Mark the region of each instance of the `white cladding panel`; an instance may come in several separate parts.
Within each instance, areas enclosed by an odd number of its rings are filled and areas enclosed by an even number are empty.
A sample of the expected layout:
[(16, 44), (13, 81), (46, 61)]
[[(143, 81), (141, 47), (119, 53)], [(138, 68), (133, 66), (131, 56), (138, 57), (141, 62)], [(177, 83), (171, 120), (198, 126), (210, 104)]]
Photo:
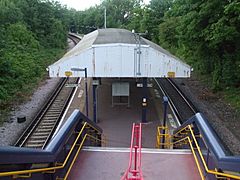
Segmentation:
[(123, 46), (119, 45), (120, 46), (104, 46), (94, 47), (95, 51), (95, 59), (96, 69), (95, 76), (98, 77), (133, 77), (134, 74), (133, 69), (134, 56), (133, 51), (134, 53), (134, 47)]
[[(75, 56), (65, 57), (49, 67), (49, 73), (50, 77), (65, 77), (65, 71), (71, 71), (71, 68), (87, 68), (88, 73), (88, 77), (162, 77), (166, 76), (167, 78), (169, 72), (174, 72), (176, 77), (190, 77), (190, 66), (172, 57), (154, 49), (148, 46), (141, 46), (140, 69), (140, 75), (136, 75), (139, 70), (139, 57), (137, 51), (136, 45), (128, 44), (105, 44), (103, 45), (96, 45), (90, 48)], [(77, 71), (73, 72), (72, 70), (72, 77), (84, 77), (84, 72)]]
[[(88, 75), (89, 76), (94, 77), (94, 70), (93, 72), (94, 67), (92, 63), (93, 53), (93, 49), (91, 48), (89, 49), (88, 49), (82, 53), (76, 56), (72, 56), (59, 61), (50, 66), (49, 67), (49, 76), (52, 77), (66, 77), (65, 72), (67, 71), (71, 71), (71, 68), (75, 67), (76, 68), (82, 68), (87, 67)], [(84, 77), (84, 72), (78, 71), (72, 71), (72, 76), (70, 77)]]

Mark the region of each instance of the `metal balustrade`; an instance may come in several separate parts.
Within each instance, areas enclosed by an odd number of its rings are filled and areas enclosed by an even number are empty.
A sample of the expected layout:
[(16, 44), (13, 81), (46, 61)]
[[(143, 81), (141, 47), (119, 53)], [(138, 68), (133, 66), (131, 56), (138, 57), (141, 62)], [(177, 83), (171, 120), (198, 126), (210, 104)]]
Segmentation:
[[(75, 110), (71, 116), (55, 136), (50, 142), (48, 146), (44, 150), (28, 148), (12, 147), (0, 147), (0, 168), (1, 166), (0, 175), (1, 179), (12, 177), (13, 178), (23, 178), (42, 179), (46, 179), (51, 178), (60, 180), (61, 179), (67, 179), (73, 165), (83, 145), (87, 144), (88, 145), (101, 146), (102, 141), (101, 137), (102, 133), (102, 129), (97, 126), (78, 110)], [(12, 166), (13, 163), (16, 166)], [(6, 171), (4, 170), (9, 169)]]
[[(142, 124), (135, 124), (134, 122), (132, 129), (132, 134), (130, 150), (129, 164), (127, 169), (123, 176), (122, 176), (121, 180), (143, 180), (143, 178), (141, 166), (141, 157), (142, 139)], [(133, 156), (134, 154), (134, 158)]]
[[(197, 166), (202, 179), (206, 179), (207, 176), (210, 179), (240, 179), (240, 156), (233, 156), (227, 153), (222, 144), (220, 140), (206, 119), (201, 113), (197, 113), (196, 115), (191, 118), (176, 130), (174, 131), (173, 135), (165, 134), (161, 134), (162, 130), (168, 127), (159, 127), (157, 132), (157, 136), (156, 147), (160, 148), (162, 146), (166, 147), (181, 148), (190, 148), (192, 152)], [(162, 143), (163, 136), (171, 138), (171, 140)]]

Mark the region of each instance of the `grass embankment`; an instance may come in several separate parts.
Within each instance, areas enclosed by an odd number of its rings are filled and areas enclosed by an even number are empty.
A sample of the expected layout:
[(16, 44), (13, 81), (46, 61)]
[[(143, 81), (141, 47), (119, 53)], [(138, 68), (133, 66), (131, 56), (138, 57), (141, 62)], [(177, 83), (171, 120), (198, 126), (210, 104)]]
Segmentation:
[[(8, 115), (10, 111), (13, 106), (29, 99), (29, 97), (33, 94), (34, 90), (38, 87), (40, 82), (47, 78), (48, 74), (46, 70), (46, 67), (60, 58), (65, 53), (65, 49), (55, 48), (44, 49), (46, 48), (33, 52), (29, 52), (23, 53), (17, 57), (14, 53), (10, 56), (8, 60), (14, 59), (14, 62), (8, 67), (3, 68), (9, 68), (9, 71), (15, 72), (20, 72), (19, 75), (14, 74), (13, 76), (7, 76), (0, 78), (0, 80), (5, 83), (1, 85), (0, 90), (0, 126), (3, 122), (8, 120)], [(23, 59), (27, 63), (23, 64)]]
[(222, 87), (222, 89), (214, 90), (212, 87), (212, 77), (210, 76), (205, 76), (197, 74), (198, 78), (196, 79), (200, 79), (201, 82), (210, 89), (212, 89), (213, 93), (217, 93), (219, 97), (220, 96), (223, 97), (223, 98), (226, 103), (231, 105), (236, 111), (240, 116), (240, 87)]
[(240, 88), (227, 88), (222, 92), (224, 93), (224, 97), (227, 102), (236, 109), (237, 113), (240, 114)]

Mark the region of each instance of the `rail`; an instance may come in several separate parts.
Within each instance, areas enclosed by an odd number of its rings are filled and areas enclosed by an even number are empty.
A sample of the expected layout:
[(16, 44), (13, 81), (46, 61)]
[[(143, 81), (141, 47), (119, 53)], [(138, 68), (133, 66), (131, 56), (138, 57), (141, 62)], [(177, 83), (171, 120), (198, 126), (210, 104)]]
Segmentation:
[(154, 78), (156, 84), (161, 91), (163, 95), (168, 97), (169, 103), (169, 105), (173, 112), (175, 117), (176, 117), (177, 121), (181, 122), (181, 124), (184, 122), (193, 115), (197, 113), (198, 111), (197, 109), (189, 100), (179, 88), (170, 78)]
[(211, 127), (208, 122), (205, 118), (201, 113), (197, 113), (197, 114), (184, 123), (184, 124), (174, 131), (173, 140), (169, 145), (186, 148), (190, 147), (200, 174), (201, 178), (205, 180), (205, 176), (211, 176), (209, 177), (215, 176), (215, 178), (225, 178), (240, 179), (240, 156), (231, 156), (224, 148), (215, 132)]
[(67, 80), (67, 78), (62, 78), (57, 86), (57, 87), (50, 96), (48, 102), (47, 100), (43, 106), (42, 106), (40, 110), (31, 122), (26, 129), (22, 134), (19, 139), (18, 139), (14, 145), (15, 146), (23, 146), (23, 145), (25, 141), (32, 133), (36, 127), (40, 122), (43, 115), (51, 105), (52, 104), (54, 100), (57, 96), (66, 82)]
[[(141, 167), (141, 150), (142, 144), (141, 140), (142, 134), (142, 124), (135, 124), (134, 122), (133, 126), (132, 131), (131, 145), (130, 150), (129, 164), (127, 169), (121, 180), (143, 180), (143, 177)], [(134, 163), (133, 160), (133, 152), (134, 154)], [(133, 169), (132, 167), (133, 165)]]
[[(40, 149), (36, 149), (15, 147), (0, 147), (0, 177), (8, 176), (12, 176), (14, 178), (24, 178), (43, 179), (47, 176), (41, 177), (46, 174), (49, 174), (49, 178), (62, 179), (66, 179), (69, 174), (74, 162), (80, 151), (84, 143), (89, 143), (88, 138), (93, 139), (96, 145), (101, 145), (101, 138), (102, 130), (91, 121), (79, 111), (75, 110), (71, 116), (47, 146), (45, 150)], [(7, 164), (16, 166), (19, 165), (19, 169), (4, 171)], [(40, 168), (36, 168), (32, 169), (30, 168), (37, 164), (37, 165), (41, 165)], [(22, 169), (28, 165), (29, 169)], [(45, 167), (41, 167), (42, 166), (47, 166)], [(61, 176), (62, 178), (58, 178)]]
[(70, 31), (68, 34), (68, 38), (72, 40), (73, 41), (75, 45), (79, 43), (79, 40), (80, 42), (82, 38), (84, 38), (74, 33), (70, 33)]

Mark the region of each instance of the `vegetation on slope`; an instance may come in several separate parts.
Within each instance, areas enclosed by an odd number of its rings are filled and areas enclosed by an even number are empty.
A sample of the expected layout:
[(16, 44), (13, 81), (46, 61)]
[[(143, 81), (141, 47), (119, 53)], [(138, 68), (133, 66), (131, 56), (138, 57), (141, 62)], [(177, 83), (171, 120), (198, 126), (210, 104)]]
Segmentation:
[(0, 3), (0, 79), (0, 102), (1, 110), (6, 105), (21, 98), (31, 92), (33, 89), (43, 77), (46, 72), (46, 67), (53, 62), (63, 54), (67, 38), (67, 21), (61, 18), (67, 10), (62, 7), (57, 3), (47, 1), (31, 0), (1, 0)]

